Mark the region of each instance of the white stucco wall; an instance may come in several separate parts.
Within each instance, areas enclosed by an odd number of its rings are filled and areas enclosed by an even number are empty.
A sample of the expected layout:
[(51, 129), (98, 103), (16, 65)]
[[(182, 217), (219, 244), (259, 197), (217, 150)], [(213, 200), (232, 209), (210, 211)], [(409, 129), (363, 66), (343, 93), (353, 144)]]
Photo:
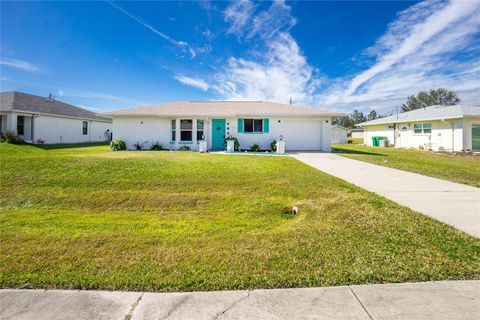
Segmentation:
[(373, 145), (372, 137), (376, 136), (380, 136), (387, 137), (389, 141), (390, 145), (394, 143), (394, 130), (393, 128), (389, 128), (389, 124), (382, 124), (384, 125), (380, 125), (366, 126), (364, 129), (364, 143), (369, 146)]
[[(234, 136), (239, 140), (240, 148), (247, 149), (255, 143), (262, 145), (262, 149), (269, 150), (271, 141), (278, 140), (281, 134), (286, 142), (286, 151), (299, 150), (316, 150), (331, 151), (331, 119), (328, 117), (269, 117), (269, 132), (260, 134), (246, 133), (238, 133), (238, 118), (230, 118), (226, 117), (226, 129), (225, 136)], [(166, 149), (176, 149), (185, 144), (180, 142), (178, 130), (180, 126), (179, 122), (180, 118), (176, 119), (177, 123), (177, 140), (173, 145), (171, 142), (171, 122), (172, 118), (165, 118), (149, 116), (142, 117), (134, 116), (116, 116), (113, 121), (113, 139), (120, 139), (125, 141), (129, 149), (134, 149), (134, 144), (138, 142), (145, 143), (144, 149), (148, 149), (153, 143), (158, 142)], [(212, 118), (197, 118), (206, 121), (205, 137), (207, 137), (208, 147), (211, 148)], [(198, 145), (196, 138), (196, 118), (193, 118), (193, 139), (192, 143), (187, 145), (193, 150), (198, 150)], [(192, 119), (191, 117), (184, 117), (181, 119)], [(250, 119), (256, 117), (241, 117)], [(215, 117), (219, 119), (222, 117)]]
[(357, 139), (363, 139), (364, 137), (364, 132), (360, 131), (354, 132), (353, 130), (351, 136), (351, 137)]
[[(474, 123), (480, 123), (480, 118), (471, 118), (467, 119), (438, 120), (404, 123), (400, 123), (396, 125), (396, 147), (417, 148), (421, 146), (437, 151), (443, 148), (445, 151), (458, 151), (471, 149), (471, 125)], [(374, 126), (366, 126), (365, 136), (367, 145), (372, 145), (372, 141), (371, 137), (376, 136), (387, 136), (392, 143), (394, 134), (393, 129), (386, 130), (388, 125), (376, 125)], [(430, 134), (416, 134), (414, 131), (414, 123), (427, 123), (432, 125), (432, 129)]]
[(348, 140), (347, 134), (348, 136), (348, 130), (347, 130), (343, 128), (332, 126), (331, 131), (332, 129), (332, 144), (347, 144)]
[[(34, 143), (39, 139), (43, 139), (47, 144), (54, 143), (69, 143), (92, 142), (106, 141), (105, 132), (108, 128), (111, 132), (113, 123), (87, 120), (60, 117), (41, 115), (34, 118)], [(88, 134), (83, 136), (82, 127), (83, 121), (88, 121)]]
[[(262, 145), (262, 149), (270, 150), (270, 144), (273, 140), (277, 140), (282, 136), (287, 151), (304, 150), (318, 150), (331, 151), (331, 123), (330, 118), (324, 117), (269, 117), (269, 132), (260, 134), (244, 133), (238, 133), (238, 118), (228, 118), (227, 122), (230, 128), (230, 134), (238, 139), (240, 144), (240, 149), (249, 149), (251, 145), (257, 143)], [(244, 117), (243, 118), (251, 119), (255, 117)]]
[(169, 150), (171, 138), (171, 119), (167, 118), (153, 117), (115, 117), (113, 120), (113, 139), (119, 139), (125, 141), (128, 149), (134, 149), (134, 144), (137, 143), (145, 144), (144, 149), (148, 149), (153, 144), (158, 142), (162, 147)]
[(463, 124), (465, 129), (464, 131), (463, 142), (465, 149), (472, 149), (472, 125), (475, 124), (480, 125), (480, 117), (476, 118), (470, 118), (464, 119)]
[[(99, 142), (108, 140), (105, 134), (106, 129), (112, 131), (112, 123), (108, 122), (79, 119), (46, 115), (35, 115), (33, 118), (33, 129), (32, 126), (32, 114), (15, 112), (6, 112), (2, 114), (2, 132), (17, 130), (17, 116), (25, 116), (24, 130), (24, 134), (20, 135), (24, 140), (36, 143), (38, 139), (44, 140), (46, 144), (63, 143)], [(82, 129), (83, 121), (88, 121), (88, 131), (87, 135), (83, 135)], [(32, 138), (32, 130), (33, 132), (33, 141)]]

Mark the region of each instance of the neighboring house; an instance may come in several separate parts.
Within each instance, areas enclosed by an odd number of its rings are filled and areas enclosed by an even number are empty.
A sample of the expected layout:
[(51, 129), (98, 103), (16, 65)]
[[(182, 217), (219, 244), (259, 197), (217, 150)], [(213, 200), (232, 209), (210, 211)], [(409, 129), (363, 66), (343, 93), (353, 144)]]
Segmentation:
[(339, 125), (333, 125), (331, 130), (332, 132), (332, 144), (347, 144), (348, 142), (348, 137), (349, 129), (341, 126)]
[(364, 139), (364, 129), (361, 127), (355, 127), (351, 129), (351, 137), (354, 139)]
[(109, 140), (112, 127), (112, 122), (111, 118), (98, 116), (93, 112), (50, 98), (42, 97), (20, 92), (13, 91), (0, 93), (0, 132), (4, 133), (8, 131), (15, 132), (27, 142), (38, 143), (71, 143), (105, 141)]
[(177, 102), (120, 110), (104, 114), (113, 118), (113, 138), (124, 140), (130, 150), (136, 142), (148, 149), (153, 143), (159, 143), (166, 149), (177, 149), (183, 146), (188, 146), (193, 150), (198, 150), (198, 142), (204, 140), (210, 150), (224, 150), (224, 138), (231, 136), (237, 138), (241, 149), (249, 149), (251, 145), (257, 143), (261, 145), (263, 150), (270, 150), (270, 144), (273, 140), (284, 139), (287, 150), (316, 150), (331, 151), (331, 118), (342, 114), (316, 108), (295, 106), (270, 102), (254, 101), (193, 101), (189, 102)]
[(433, 106), (415, 110), (371, 121), (366, 122), (359, 124), (365, 128), (364, 137), (364, 141), (367, 145), (372, 146), (372, 137), (377, 136), (387, 137), (391, 146), (409, 148), (422, 148), (435, 151), (442, 150), (452, 151), (471, 150), (480, 151), (480, 106), (454, 105), (456, 106)]

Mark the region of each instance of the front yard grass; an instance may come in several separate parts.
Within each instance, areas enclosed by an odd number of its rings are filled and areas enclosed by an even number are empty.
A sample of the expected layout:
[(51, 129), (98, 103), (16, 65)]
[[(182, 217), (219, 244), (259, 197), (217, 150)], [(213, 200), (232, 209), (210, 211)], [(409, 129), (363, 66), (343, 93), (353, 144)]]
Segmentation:
[(343, 156), (354, 159), (403, 170), (473, 186), (480, 187), (480, 156), (472, 156), (440, 154), (413, 149), (389, 148), (370, 147), (362, 145), (342, 144), (333, 145), (333, 152), (337, 153)]
[[(0, 144), (0, 288), (58, 288), (161, 291), (180, 291), (323, 286), (370, 283), (460, 279), (480, 279), (480, 240), (441, 223), (321, 172), (288, 157), (218, 155), (187, 152), (111, 152), (106, 145), (58, 148), (43, 148)], [(292, 216), (284, 212), (293, 205), (300, 205), (300, 215)]]

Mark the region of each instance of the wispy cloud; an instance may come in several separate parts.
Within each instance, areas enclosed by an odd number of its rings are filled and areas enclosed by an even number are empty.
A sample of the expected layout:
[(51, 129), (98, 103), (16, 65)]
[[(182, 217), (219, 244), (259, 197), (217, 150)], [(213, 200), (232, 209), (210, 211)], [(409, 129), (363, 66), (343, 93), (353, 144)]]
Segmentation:
[(228, 56), (226, 65), (219, 67), (209, 82), (208, 87), (225, 99), (248, 99), (277, 101), (287, 103), (291, 97), (297, 102), (307, 100), (320, 80), (315, 69), (307, 61), (298, 44), (288, 30), (295, 24), (295, 20), (291, 15), (291, 8), (282, 1), (273, 2), (267, 10), (260, 11), (255, 14), (256, 6), (249, 1), (233, 2), (223, 13), (224, 19), (230, 26), (226, 34), (233, 34), (249, 43), (254, 43), (256, 49), (249, 51), (249, 57)]
[(307, 62), (298, 45), (291, 35), (287, 33), (278, 33), (273, 41), (266, 43), (265, 51), (262, 59), (258, 61), (232, 57), (228, 60), (228, 65), (223, 68), (215, 77), (215, 84), (212, 88), (226, 99), (233, 99), (237, 100), (242, 99), (269, 100), (287, 103), (291, 97), (296, 101), (305, 101), (312, 92), (318, 80), (314, 74), (314, 70)]
[(253, 14), (256, 8), (256, 7), (251, 1), (247, 0), (240, 0), (232, 3), (224, 12), (224, 20), (230, 24), (230, 26), (226, 33), (235, 34), (239, 36), (243, 35), (245, 29)]
[(209, 85), (203, 80), (198, 78), (194, 78), (186, 76), (182, 76), (178, 75), (174, 78), (183, 84), (190, 86), (206, 91), (209, 89)]
[(154, 27), (147, 23), (141, 19), (130, 13), (123, 8), (119, 6), (113, 2), (108, 0), (105, 1), (109, 3), (109, 4), (124, 14), (132, 19), (152, 32), (157, 35), (174, 45), (183, 48), (189, 45), (188, 44), (188, 43), (183, 41), (179, 41), (160, 31)]
[(329, 105), (361, 106), (376, 105), (380, 107), (392, 107), (404, 100), (408, 95), (415, 94), (420, 90), (440, 87), (444, 87), (455, 90), (471, 99), (473, 90), (477, 89), (476, 102), (480, 102), (480, 57), (480, 45), (475, 45), (480, 29), (480, 2), (472, 1), (426, 1), (417, 4), (399, 13), (397, 19), (390, 24), (385, 34), (381, 36), (373, 47), (367, 49), (364, 53), (375, 56), (375, 62), (369, 68), (349, 79), (340, 79), (330, 87), (327, 93), (320, 94), (317, 98), (323, 103)]
[(3, 58), (1, 59), (0, 60), (0, 65), (4, 65), (12, 68), (33, 73), (38, 73), (41, 71), (40, 68), (31, 63), (27, 61), (17, 59), (7, 58)]
[(216, 92), (222, 99), (254, 99), (287, 102), (291, 96), (298, 103), (348, 110), (355, 108), (370, 108), (391, 109), (405, 101), (406, 97), (422, 90), (441, 87), (456, 90), (466, 103), (480, 103), (480, 98), (480, 25), (480, 1), (460, 1), (428, 0), (416, 4), (398, 13), (396, 19), (389, 24), (384, 34), (379, 37), (374, 46), (367, 48), (362, 52), (365, 62), (361, 71), (338, 78), (330, 78), (320, 72), (319, 68), (311, 64), (290, 32), (297, 22), (291, 11), (291, 7), (283, 1), (275, 1), (265, 10), (246, 0), (231, 3), (221, 15), (228, 26), (226, 34), (236, 36), (248, 49), (244, 55), (226, 56), (224, 65), (215, 66), (213, 75), (203, 77), (201, 89)]

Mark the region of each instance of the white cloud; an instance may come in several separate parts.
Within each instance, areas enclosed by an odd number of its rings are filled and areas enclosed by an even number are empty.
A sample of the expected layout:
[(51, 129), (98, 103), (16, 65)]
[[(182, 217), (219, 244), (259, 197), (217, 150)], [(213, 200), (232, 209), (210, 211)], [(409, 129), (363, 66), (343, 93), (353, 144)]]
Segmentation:
[(247, 0), (240, 0), (238, 1), (234, 1), (224, 12), (224, 20), (230, 24), (230, 28), (226, 32), (240, 36), (244, 33), (244, 29), (246, 28), (249, 21), (256, 8), (256, 7), (251, 1)]
[[(404, 19), (407, 21), (398, 21), (386, 36), (382, 37), (381, 41), (382, 45), (386, 45), (393, 48), (384, 55), (380, 55), (377, 63), (367, 70), (355, 77), (351, 82), (345, 94), (352, 94), (363, 84), (382, 72), (387, 70), (395, 64), (402, 61), (406, 57), (419, 51), (425, 43), (432, 39), (436, 35), (445, 30), (455, 22), (460, 21), (463, 23), (464, 18), (471, 15), (472, 10), (478, 9), (480, 3), (472, 1), (454, 1), (438, 11), (432, 13), (423, 21), (416, 24), (411, 24), (411, 18)], [(419, 7), (425, 8), (422, 2)], [(402, 32), (397, 34), (397, 30), (402, 30)], [(427, 7), (429, 14), (431, 9)], [(403, 34), (409, 34), (404, 38)]]
[(284, 1), (275, 1), (270, 7), (269, 9), (260, 13), (252, 19), (252, 26), (248, 33), (248, 38), (251, 38), (256, 35), (259, 35), (265, 38), (275, 37), (276, 34), (281, 31), (286, 31), (295, 25), (296, 19), (291, 16), (291, 7), (285, 4)]
[(155, 34), (161, 37), (174, 45), (182, 48), (188, 46), (188, 43), (183, 41), (179, 41), (174, 39), (168, 35), (160, 31), (149, 24), (145, 22), (139, 18), (131, 14), (127, 11), (121, 7), (112, 2), (113, 1), (106, 0), (109, 4), (127, 16), (134, 20), (141, 25), (148, 29)]
[[(337, 79), (326, 92), (316, 96), (317, 101), (322, 104), (347, 108), (376, 105), (385, 108), (392, 108), (405, 101), (406, 97), (422, 90), (441, 87), (456, 90), (462, 99), (462, 93), (465, 93), (463, 103), (480, 103), (480, 61), (479, 57), (480, 47), (475, 39), (480, 33), (480, 2), (456, 1), (449, 2), (439, 1), (427, 1), (415, 5), (400, 13), (395, 21), (390, 24), (386, 32), (372, 48), (367, 48), (366, 53), (374, 56), (376, 60), (372, 66), (352, 78)], [(476, 88), (478, 93), (475, 97), (472, 93)]]
[(408, 96), (423, 90), (442, 87), (457, 91), (464, 103), (480, 103), (480, 45), (478, 41), (480, 28), (480, 1), (458, 1), (426, 0), (398, 13), (397, 18), (389, 24), (384, 34), (380, 36), (373, 47), (364, 49), (363, 54), (374, 60), (369, 67), (358, 73), (339, 78), (328, 78), (310, 64), (290, 31), (296, 22), (289, 6), (282, 1), (273, 2), (268, 9), (261, 11), (249, 1), (233, 2), (222, 14), (229, 27), (226, 34), (235, 34), (249, 49), (244, 56), (230, 56), (225, 58), (226, 63), (222, 66), (214, 66), (215, 74), (200, 81), (202, 90), (212, 90), (224, 99), (249, 99), (287, 102), (291, 96), (296, 103), (348, 110), (354, 108), (379, 108), (387, 111), (404, 102)]
[(255, 50), (251, 50), (249, 58), (229, 57), (226, 64), (214, 75), (210, 87), (224, 99), (230, 99), (269, 100), (287, 103), (291, 97), (296, 102), (306, 101), (319, 81), (315, 74), (314, 68), (310, 66), (295, 40), (288, 31), (295, 23), (295, 19), (291, 15), (291, 8), (282, 1), (273, 2), (267, 10), (259, 12), (254, 16), (255, 6), (248, 1), (234, 2), (224, 11), (224, 19), (231, 24), (226, 34), (234, 33), (255, 44)]
[(20, 70), (25, 71), (32, 73), (38, 73), (40, 72), (40, 68), (39, 68), (33, 64), (27, 61), (17, 59), (7, 58), (4, 58), (0, 59), (0, 65), (4, 65), (13, 68)]
[(216, 76), (215, 80), (214, 90), (227, 99), (236, 99), (269, 100), (287, 103), (291, 97), (295, 101), (304, 101), (308, 98), (315, 83), (314, 70), (307, 62), (296, 42), (290, 34), (286, 33), (279, 33), (274, 40), (266, 44), (266, 50), (264, 53), (264, 59), (257, 61), (231, 57), (228, 61), (228, 65), (220, 72)]
[(204, 80), (200, 79), (197, 78), (197, 79), (186, 76), (182, 76), (178, 75), (174, 78), (183, 84), (197, 88), (202, 89), (200, 90), (207, 91), (209, 88), (209, 86)]

